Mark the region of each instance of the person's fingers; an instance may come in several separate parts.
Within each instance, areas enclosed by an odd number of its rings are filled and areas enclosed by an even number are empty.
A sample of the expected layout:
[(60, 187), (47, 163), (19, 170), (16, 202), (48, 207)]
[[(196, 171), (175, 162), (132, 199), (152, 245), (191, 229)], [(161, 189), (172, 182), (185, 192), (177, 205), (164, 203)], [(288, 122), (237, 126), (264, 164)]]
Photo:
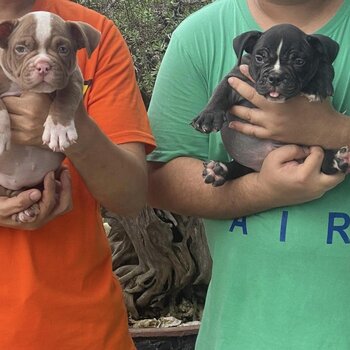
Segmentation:
[(229, 128), (233, 129), (239, 132), (249, 136), (252, 136), (259, 139), (263, 139), (270, 138), (270, 136), (267, 129), (263, 127), (247, 123), (243, 123), (238, 121), (234, 121), (229, 123)]
[(9, 96), (2, 98), (9, 112), (16, 111), (16, 114), (26, 115), (28, 111), (28, 106), (35, 108), (38, 112), (43, 110), (44, 105), (48, 105), (52, 102), (51, 98), (49, 94), (41, 94), (30, 92), (25, 92), (18, 96)]
[(68, 169), (63, 169), (60, 175), (60, 186), (58, 196), (58, 204), (56, 208), (54, 210), (52, 214), (55, 215), (60, 215), (69, 211), (72, 209), (72, 205), (71, 184), (71, 178)]
[(242, 74), (244, 75), (253, 82), (254, 82), (254, 81), (249, 72), (249, 66), (245, 64), (241, 64), (239, 68)]
[(303, 165), (305, 174), (309, 174), (317, 169), (320, 173), (320, 178), (324, 186), (328, 187), (329, 189), (334, 187), (345, 179), (345, 174), (341, 173), (337, 173), (332, 175), (327, 175), (321, 172), (321, 168), (324, 157), (324, 152), (321, 147), (317, 146), (311, 146), (310, 149), (310, 154), (305, 160)]
[(327, 175), (323, 173), (321, 173), (321, 180), (324, 186), (327, 187), (328, 190), (333, 188), (335, 187), (342, 182), (345, 178), (345, 174), (340, 172), (332, 175)]
[(3, 100), (6, 106), (9, 113), (13, 114), (22, 115), (26, 115), (26, 114), (28, 107), (28, 103), (31, 102), (30, 105), (31, 106), (33, 105), (34, 101), (29, 101), (29, 99), (25, 97), (15, 96), (7, 96), (9, 97), (4, 97)]
[(254, 87), (253, 87), (247, 83), (235, 77), (229, 77), (228, 82), (232, 88), (236, 90), (240, 95), (252, 103), (258, 108), (262, 108), (266, 106), (268, 102), (264, 97), (258, 94)]
[(235, 105), (231, 107), (230, 112), (231, 114), (236, 116), (244, 120), (256, 125), (259, 125), (259, 112), (258, 114), (259, 109), (240, 105)]
[(267, 157), (272, 158), (278, 163), (281, 164), (294, 161), (297, 160), (302, 160), (308, 157), (310, 153), (309, 149), (307, 147), (303, 147), (290, 144), (292, 145), (285, 145), (278, 148), (269, 153)]
[(262, 111), (256, 108), (251, 108), (239, 105), (234, 105), (230, 110), (231, 114), (238, 117), (243, 120), (247, 121), (249, 123), (244, 123), (240, 121), (236, 120), (229, 123), (229, 127), (239, 132), (243, 133), (247, 135), (254, 136), (258, 138), (267, 138), (272, 136), (268, 134), (268, 130), (263, 126), (261, 125), (260, 120), (261, 122), (260, 113)]
[(5, 197), (1, 197), (0, 202), (0, 212), (2, 217), (8, 217), (14, 214), (27, 209), (40, 200), (41, 196), (41, 192), (36, 189), (30, 189), (32, 190), (27, 190), (20, 193), (17, 196), (9, 198)]
[(42, 200), (37, 204), (38, 206), (36, 213), (35, 220), (30, 221), (26, 216), (26, 221), (20, 220), (20, 216), (24, 211), (20, 211), (12, 215), (12, 222), (9, 223), (10, 227), (16, 226), (31, 230), (39, 228), (47, 222), (52, 219), (67, 212), (72, 209), (71, 182), (70, 174), (67, 168), (63, 167), (58, 175), (59, 179), (55, 178), (55, 175), (53, 171), (47, 174), (44, 179), (44, 189), (42, 193)]
[(56, 169), (55, 173), (55, 177), (58, 181), (60, 179), (62, 172), (66, 170), (67, 171), (69, 172), (69, 169), (67, 165), (62, 163), (59, 167), (60, 168)]
[(56, 205), (56, 182), (53, 170), (44, 177), (44, 189), (42, 193), (42, 199), (40, 203), (40, 210), (39, 219), (47, 217), (53, 210)]
[(324, 157), (324, 152), (321, 147), (315, 146), (313, 146), (309, 148), (310, 150), (310, 154), (305, 159), (303, 163), (303, 169), (305, 176), (307, 176), (313, 172), (317, 171), (317, 172), (321, 173), (321, 167)]

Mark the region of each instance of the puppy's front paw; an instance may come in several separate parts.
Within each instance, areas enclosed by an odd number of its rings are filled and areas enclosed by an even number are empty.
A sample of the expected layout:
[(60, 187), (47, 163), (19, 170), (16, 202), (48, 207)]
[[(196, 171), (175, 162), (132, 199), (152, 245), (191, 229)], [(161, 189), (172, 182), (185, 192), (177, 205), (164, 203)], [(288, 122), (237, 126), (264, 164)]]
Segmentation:
[(209, 133), (213, 131), (219, 131), (222, 127), (223, 124), (226, 119), (226, 112), (224, 111), (204, 111), (190, 123), (197, 130), (203, 133)]
[(72, 144), (75, 143), (78, 137), (73, 119), (67, 125), (63, 125), (59, 123), (55, 123), (50, 115), (49, 115), (45, 122), (44, 126), (44, 130), (42, 138), (44, 144), (47, 144), (53, 151), (58, 152), (62, 152), (68, 147)]
[(226, 182), (226, 178), (228, 171), (228, 169), (226, 165), (220, 162), (215, 161), (211, 161), (209, 162), (205, 162), (203, 163), (204, 167), (202, 174), (205, 183), (210, 184), (212, 184), (212, 186), (217, 187), (222, 185)]
[(1, 110), (0, 113), (0, 154), (1, 154), (5, 151), (10, 149), (11, 140), (11, 136), (10, 119), (7, 110)]
[(320, 102), (322, 100), (321, 96), (316, 94), (312, 94), (302, 93), (302, 95), (306, 97), (309, 101), (310, 102)]

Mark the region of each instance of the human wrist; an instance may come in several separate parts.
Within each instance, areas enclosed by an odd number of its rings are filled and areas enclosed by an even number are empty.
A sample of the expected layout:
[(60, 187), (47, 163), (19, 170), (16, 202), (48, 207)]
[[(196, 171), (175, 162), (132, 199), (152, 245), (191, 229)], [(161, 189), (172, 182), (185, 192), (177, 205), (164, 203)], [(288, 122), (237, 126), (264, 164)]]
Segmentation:
[(339, 121), (337, 124), (337, 126), (333, 132), (334, 134), (334, 140), (336, 143), (332, 148), (339, 148), (345, 146), (350, 146), (350, 118), (347, 116), (341, 113), (337, 113), (337, 117)]
[(257, 213), (277, 207), (279, 205), (277, 202), (277, 198), (274, 193), (275, 192), (268, 182), (259, 172), (254, 172), (233, 181), (237, 184), (234, 189), (235, 193), (238, 190), (241, 195), (239, 196), (242, 200), (239, 205), (239, 208), (237, 208), (237, 193), (232, 199), (232, 205), (236, 208), (235, 213), (235, 217), (252, 215)]
[(328, 139), (329, 144), (324, 147), (327, 149), (336, 149), (345, 146), (350, 146), (350, 118), (347, 116), (343, 114), (338, 112), (334, 112), (334, 118), (336, 118), (336, 121), (330, 129), (330, 135)]
[(272, 209), (280, 206), (285, 204), (281, 202), (281, 190), (278, 184), (270, 182), (268, 178), (267, 179), (264, 173), (259, 172), (252, 174), (256, 177), (252, 179), (255, 181), (255, 189), (256, 187), (255, 194), (256, 192), (255, 199), (255, 203), (261, 207), (261, 211)]

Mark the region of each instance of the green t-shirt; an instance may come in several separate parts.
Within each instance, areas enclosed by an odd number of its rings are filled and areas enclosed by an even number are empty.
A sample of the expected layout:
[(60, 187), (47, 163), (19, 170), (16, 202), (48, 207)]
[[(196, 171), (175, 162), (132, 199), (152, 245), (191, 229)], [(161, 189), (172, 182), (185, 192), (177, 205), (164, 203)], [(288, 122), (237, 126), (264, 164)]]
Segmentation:
[[(350, 176), (344, 182), (318, 200), (301, 205), (272, 210), (236, 220), (205, 220), (206, 231), (213, 262), (213, 272), (196, 349), (201, 350), (350, 350)], [(201, 159), (227, 160), (228, 156), (221, 141), (220, 133), (202, 134), (189, 127), (189, 122), (203, 109), (215, 87), (236, 62), (231, 40), (240, 33), (250, 30), (261, 30), (250, 14), (245, 0), (218, 0), (192, 15), (182, 23), (174, 33), (160, 69), (149, 111), (152, 126), (158, 145), (157, 149), (149, 156), (149, 160), (165, 162), (179, 156), (189, 156)], [(350, 0), (346, 0), (338, 12), (319, 32), (336, 40), (340, 45), (340, 51), (335, 63), (335, 92), (333, 103), (337, 110), (345, 112), (350, 110)]]

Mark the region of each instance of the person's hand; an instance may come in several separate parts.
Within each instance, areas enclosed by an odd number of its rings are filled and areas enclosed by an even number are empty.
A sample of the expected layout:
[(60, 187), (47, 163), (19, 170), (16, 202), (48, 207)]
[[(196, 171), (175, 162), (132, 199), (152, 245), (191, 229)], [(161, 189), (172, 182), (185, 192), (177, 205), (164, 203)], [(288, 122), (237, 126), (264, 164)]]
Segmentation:
[(48, 114), (49, 108), (52, 101), (49, 94), (34, 93), (26, 92), (19, 97), (11, 96), (2, 98), (7, 108), (11, 118), (11, 134), (12, 142), (25, 145), (38, 146), (45, 147), (42, 142), (43, 126), (44, 123)]
[[(249, 122), (250, 123), (242, 123), (237, 121), (231, 122), (229, 126), (242, 133), (260, 138), (269, 139), (286, 143), (291, 143), (307, 145), (318, 145), (328, 148), (329, 144), (327, 139), (331, 138), (337, 131), (343, 127), (345, 117), (335, 111), (328, 100), (321, 102), (309, 102), (305, 96), (298, 96), (290, 99), (283, 103), (274, 103), (269, 101), (262, 96), (258, 94), (254, 88), (245, 82), (237, 78), (230, 78), (229, 83), (237, 92), (256, 106), (256, 108), (250, 108), (242, 106), (234, 106), (229, 112)], [(241, 66), (242, 73), (249, 77), (247, 70), (247, 66)], [(339, 128), (335, 128), (337, 123), (339, 123)]]
[[(57, 178), (55, 178), (54, 172), (51, 172), (46, 175), (44, 179), (44, 188), (42, 193), (36, 189), (31, 189), (21, 192), (16, 196), (11, 198), (5, 197), (0, 197), (0, 226), (2, 226), (17, 229), (32, 230), (40, 228), (53, 219), (71, 210), (72, 208), (71, 184), (70, 175), (68, 169), (63, 166)], [(36, 203), (38, 206), (39, 212), (34, 222), (23, 223), (18, 220), (19, 213), (29, 208)]]
[(320, 171), (321, 166), (324, 156), (323, 150), (319, 147), (315, 146), (309, 148), (292, 145), (285, 145), (269, 153), (263, 163), (260, 173), (257, 173), (256, 177), (263, 196), (271, 201), (271, 207), (277, 207), (302, 203), (320, 198), (323, 194), (343, 181), (345, 175), (341, 173), (334, 175), (326, 175)]

